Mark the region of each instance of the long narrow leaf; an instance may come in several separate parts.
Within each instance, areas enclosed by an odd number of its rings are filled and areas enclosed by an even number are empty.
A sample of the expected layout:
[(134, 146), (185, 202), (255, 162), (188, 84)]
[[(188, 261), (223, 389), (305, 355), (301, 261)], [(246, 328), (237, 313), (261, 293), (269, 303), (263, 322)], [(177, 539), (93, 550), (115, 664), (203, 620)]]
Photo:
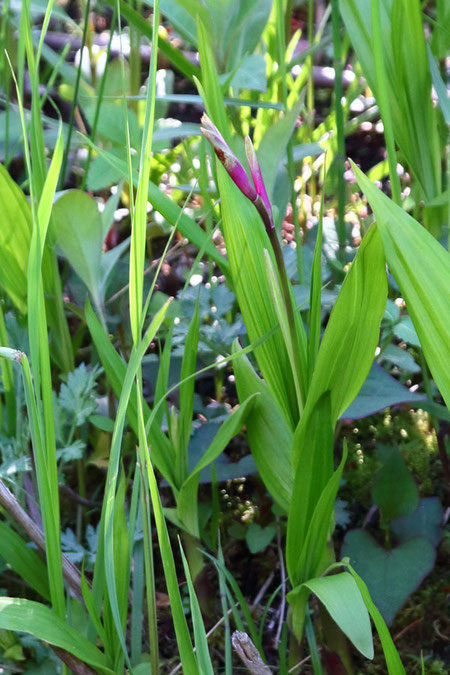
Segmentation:
[(407, 675), (397, 650), (384, 620), (381, 614), (371, 599), (367, 586), (361, 578), (351, 566), (352, 565), (346, 565), (352, 575), (357, 585), (366, 606), (374, 623), (376, 629), (381, 642), (385, 657), (389, 675)]
[(368, 178), (353, 164), (355, 174), (360, 185), (370, 202), (375, 214), (388, 265), (398, 284), (406, 303), (432, 374), (446, 402), (450, 408), (450, 313), (450, 255), (417, 221), (396, 205), (370, 182)]
[[(331, 417), (334, 425), (339, 417), (346, 409), (356, 396), (365, 380), (373, 361), (378, 340), (380, 324), (385, 308), (387, 293), (387, 281), (383, 248), (380, 235), (375, 227), (371, 227), (364, 237), (355, 259), (348, 273), (331, 314), (320, 346), (304, 412), (300, 423), (296, 431), (296, 436), (301, 437), (306, 431), (307, 420), (317, 402), (325, 391), (329, 391), (331, 396)], [(298, 440), (294, 442), (293, 465), (297, 467), (302, 444)]]
[(188, 587), (189, 596), (194, 632), (196, 652), (196, 656), (199, 670), (202, 675), (214, 675), (214, 673), (209, 652), (205, 628), (199, 604), (189, 570), (189, 566), (180, 542), (182, 560)]
[(109, 598), (117, 632), (125, 656), (127, 659), (127, 651), (118, 601), (115, 569), (114, 528), (114, 509), (116, 486), (119, 468), (121, 443), (128, 405), (135, 378), (141, 363), (142, 358), (164, 319), (170, 303), (170, 299), (154, 317), (142, 341), (133, 350), (127, 367), (119, 402), (112, 441), (108, 470), (102, 519), (104, 523), (105, 571)]
[(302, 596), (306, 599), (312, 591), (324, 605), (334, 621), (347, 636), (357, 649), (368, 659), (372, 659), (374, 653), (372, 636), (369, 615), (357, 584), (351, 574), (345, 572), (339, 574), (311, 579), (293, 590), (288, 595), (289, 602), (293, 602), (297, 597)]
[[(291, 463), (291, 450), (293, 433), (285, 421), (279, 407), (265, 384), (257, 375), (246, 357), (242, 356), (234, 361), (234, 366), (238, 395), (241, 403), (255, 393), (259, 393), (246, 423), (248, 436), (253, 455), (261, 477), (269, 491), (277, 503), (287, 510), (291, 499), (293, 488), (293, 475)], [(238, 353), (238, 343), (233, 346), (233, 354)]]
[(56, 646), (63, 648), (84, 662), (96, 668), (105, 675), (114, 675), (114, 671), (107, 667), (107, 660), (104, 654), (80, 633), (49, 609), (39, 603), (23, 599), (2, 597), (0, 601), (0, 628), (10, 630), (29, 633), (42, 640)]
[[(330, 393), (326, 392), (316, 404), (313, 411), (308, 417), (307, 424), (303, 423), (303, 428), (308, 431), (300, 436), (296, 434), (296, 442), (300, 442), (298, 467), (295, 476), (293, 494), (289, 512), (286, 551), (286, 559), (288, 572), (292, 583), (296, 585), (315, 575), (315, 570), (309, 569), (311, 565), (305, 566), (305, 550), (307, 535), (312, 524), (313, 515), (320, 500), (333, 474), (333, 452), (334, 426), (331, 415), (331, 400)], [(327, 532), (330, 524), (330, 513), (322, 513)], [(326, 535), (321, 541), (322, 548), (326, 547)], [(307, 555), (313, 555), (313, 551), (309, 550)], [(316, 567), (319, 561), (315, 559)], [(323, 550), (318, 555), (322, 556)]]

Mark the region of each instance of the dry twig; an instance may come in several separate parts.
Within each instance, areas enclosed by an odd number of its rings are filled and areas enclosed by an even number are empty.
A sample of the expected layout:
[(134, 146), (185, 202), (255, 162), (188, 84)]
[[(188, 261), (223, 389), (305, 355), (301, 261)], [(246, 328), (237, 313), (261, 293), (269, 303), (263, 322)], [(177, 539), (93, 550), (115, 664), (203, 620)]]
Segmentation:
[(238, 655), (249, 671), (254, 675), (271, 675), (272, 671), (268, 666), (264, 664), (258, 650), (250, 638), (247, 634), (239, 631), (235, 631), (232, 636), (232, 645)]

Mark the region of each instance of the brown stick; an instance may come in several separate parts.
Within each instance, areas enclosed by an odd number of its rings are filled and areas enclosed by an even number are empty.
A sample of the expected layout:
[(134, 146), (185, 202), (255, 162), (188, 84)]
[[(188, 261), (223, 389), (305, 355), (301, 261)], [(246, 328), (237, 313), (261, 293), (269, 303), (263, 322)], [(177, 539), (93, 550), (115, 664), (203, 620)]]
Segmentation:
[(249, 671), (254, 675), (271, 675), (272, 672), (269, 666), (265, 665), (256, 647), (248, 635), (243, 632), (235, 631), (232, 636), (232, 645), (238, 655)]
[[(34, 522), (22, 508), (15, 497), (2, 481), (0, 481), (0, 503), (12, 517), (25, 531), (38, 548), (45, 553), (45, 537), (42, 531)], [(63, 553), (62, 560), (63, 576), (76, 597), (83, 603), (83, 598), (81, 588), (81, 576), (79, 570), (68, 559)]]
[(93, 670), (86, 664), (76, 657), (67, 651), (62, 648), (49, 644), (49, 646), (55, 653), (61, 661), (66, 664), (75, 675), (96, 675), (97, 671)]

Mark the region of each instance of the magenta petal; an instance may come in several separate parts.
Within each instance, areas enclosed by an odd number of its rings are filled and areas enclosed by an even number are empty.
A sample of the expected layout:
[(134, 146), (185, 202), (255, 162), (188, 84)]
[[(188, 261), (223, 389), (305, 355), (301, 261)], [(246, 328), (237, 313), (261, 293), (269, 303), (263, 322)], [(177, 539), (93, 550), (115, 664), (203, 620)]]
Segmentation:
[(246, 135), (245, 142), (245, 150), (253, 181), (255, 185), (256, 191), (263, 201), (268, 213), (271, 213), (271, 204), (267, 194), (259, 163), (252, 143), (250, 137)]
[(257, 199), (257, 193), (244, 168), (232, 151), (218, 130), (213, 124), (209, 118), (204, 114), (201, 119), (203, 126), (201, 129), (202, 134), (206, 137), (213, 147), (216, 154), (219, 159), (232, 179), (244, 195), (253, 202)]
[(263, 220), (267, 230), (273, 230), (274, 226), (271, 204), (266, 190), (260, 167), (253, 145), (249, 136), (246, 136), (245, 141), (245, 146), (246, 154), (252, 177), (258, 196), (258, 200), (255, 204)]

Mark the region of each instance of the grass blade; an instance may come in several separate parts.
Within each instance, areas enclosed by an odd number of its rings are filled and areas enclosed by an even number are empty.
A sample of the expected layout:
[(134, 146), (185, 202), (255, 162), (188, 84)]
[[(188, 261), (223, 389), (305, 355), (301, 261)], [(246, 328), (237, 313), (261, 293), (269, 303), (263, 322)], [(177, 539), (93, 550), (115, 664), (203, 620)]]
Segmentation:
[(188, 563), (181, 545), (181, 541), (179, 540), (182, 561), (188, 587), (190, 603), (194, 632), (196, 655), (199, 670), (202, 675), (214, 675), (213, 669), (209, 653), (207, 638), (202, 616), (200, 608), (191, 577)]
[(443, 396), (446, 403), (450, 408), (450, 372), (448, 366), (450, 362), (450, 324), (448, 308), (450, 307), (450, 256), (440, 243), (401, 208), (396, 205), (370, 182), (368, 178), (353, 164), (353, 169), (360, 185), (374, 210), (388, 265), (398, 284), (405, 300), (433, 377)]

